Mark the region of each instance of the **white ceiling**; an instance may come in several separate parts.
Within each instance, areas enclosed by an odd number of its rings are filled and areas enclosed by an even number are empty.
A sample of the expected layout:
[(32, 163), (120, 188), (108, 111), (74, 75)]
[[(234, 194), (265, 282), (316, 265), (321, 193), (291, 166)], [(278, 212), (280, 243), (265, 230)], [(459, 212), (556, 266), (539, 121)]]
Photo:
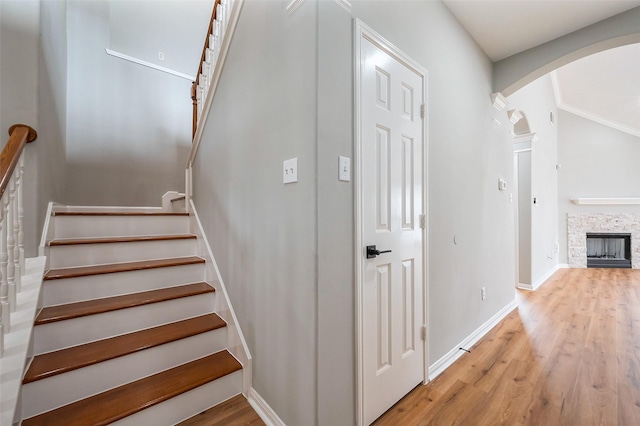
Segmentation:
[[(536, 46), (640, 5), (640, 0), (462, 0), (442, 0), (491, 59), (496, 61)], [(571, 63), (556, 71), (554, 76), (558, 107), (640, 137), (640, 45), (631, 45), (599, 53)]]
[(474, 0), (442, 0), (490, 58), (494, 62), (572, 32), (640, 5), (640, 0)]
[(555, 71), (556, 87), (556, 94), (558, 107), (640, 137), (640, 44), (635, 44), (612, 49), (589, 56), (569, 64)]

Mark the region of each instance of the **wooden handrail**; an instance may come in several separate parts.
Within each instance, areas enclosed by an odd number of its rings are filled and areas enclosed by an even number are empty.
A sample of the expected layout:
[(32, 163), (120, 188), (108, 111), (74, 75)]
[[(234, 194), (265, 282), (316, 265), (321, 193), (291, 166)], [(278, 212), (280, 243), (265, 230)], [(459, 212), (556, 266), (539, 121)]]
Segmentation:
[(200, 60), (198, 70), (196, 74), (196, 78), (193, 83), (192, 81), (191, 96), (193, 107), (192, 132), (192, 138), (194, 137), (196, 132), (197, 126), (197, 88), (199, 83), (200, 75), (202, 72), (202, 65), (205, 60), (206, 56), (206, 51), (209, 47), (210, 35), (212, 33), (215, 20), (217, 16), (217, 12), (218, 6), (221, 2), (221, 0), (215, 0), (211, 17)]
[(37, 139), (37, 131), (28, 125), (20, 124), (14, 124), (9, 129), (9, 133), (10, 137), (0, 156), (0, 197), (3, 195), (15, 170), (25, 145)]

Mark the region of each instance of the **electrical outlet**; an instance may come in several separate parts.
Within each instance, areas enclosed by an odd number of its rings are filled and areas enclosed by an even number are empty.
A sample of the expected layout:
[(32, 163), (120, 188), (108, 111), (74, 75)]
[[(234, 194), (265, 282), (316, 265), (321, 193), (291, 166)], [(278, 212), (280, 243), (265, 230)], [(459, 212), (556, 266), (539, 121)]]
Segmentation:
[(160, 51), (158, 53), (158, 59), (162, 61), (164, 61), (165, 57), (165, 56), (164, 52)]
[(559, 243), (555, 242), (557, 243), (554, 243), (553, 250), (554, 248), (554, 254), (558, 254), (559, 252)]
[(486, 287), (481, 287), (481, 297), (483, 301), (485, 300), (486, 296)]

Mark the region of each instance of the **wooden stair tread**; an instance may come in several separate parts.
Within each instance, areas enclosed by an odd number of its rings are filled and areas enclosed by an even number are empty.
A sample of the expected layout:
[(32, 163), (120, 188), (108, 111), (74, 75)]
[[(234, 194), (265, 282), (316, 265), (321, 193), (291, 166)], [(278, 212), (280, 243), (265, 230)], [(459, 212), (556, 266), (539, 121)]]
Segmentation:
[(214, 354), (110, 390), (39, 415), (22, 421), (22, 426), (48, 425), (46, 426), (105, 425), (118, 420), (176, 396), (231, 373), (239, 370), (243, 367), (228, 351), (224, 350)]
[(23, 380), (23, 384), (29, 383), (77, 369), (167, 343), (224, 327), (226, 323), (217, 314), (213, 313), (189, 319), (171, 323), (114, 337), (35, 356)]
[(87, 266), (66, 268), (55, 269), (51, 269), (44, 275), (44, 280), (49, 280), (80, 277), (86, 276), (148, 269), (177, 266), (201, 263), (205, 263), (205, 260), (197, 256), (182, 257), (163, 259), (146, 260), (140, 261)]
[(52, 215), (55, 216), (143, 216), (147, 217), (154, 216), (189, 216), (189, 214), (185, 212), (144, 212), (138, 211), (124, 212), (110, 212), (85, 211), (81, 212), (53, 212)]
[(54, 306), (44, 307), (37, 316), (35, 322), (35, 326), (39, 325), (106, 312), (138, 306), (170, 300), (185, 297), (214, 292), (214, 288), (203, 282), (142, 292), (124, 295), (78, 302)]
[(134, 242), (157, 241), (165, 241), (189, 239), (197, 239), (196, 235), (190, 234), (169, 234), (167, 235), (151, 235), (141, 236), (119, 237), (90, 238), (70, 239), (65, 239), (53, 240), (49, 242), (49, 246), (63, 246), (70, 245), (93, 244), (116, 243)]

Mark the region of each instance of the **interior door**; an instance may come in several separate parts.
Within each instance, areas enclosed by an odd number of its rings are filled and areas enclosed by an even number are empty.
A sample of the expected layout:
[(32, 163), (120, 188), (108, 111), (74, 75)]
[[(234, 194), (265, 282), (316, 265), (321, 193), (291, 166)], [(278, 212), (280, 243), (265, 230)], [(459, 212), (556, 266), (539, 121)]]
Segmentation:
[[(363, 37), (360, 52), (360, 78), (361, 190), (362, 268), (362, 322), (363, 404), (365, 424), (371, 423), (424, 379), (424, 360), (425, 344), (422, 338), (424, 311), (423, 230), (420, 223), (423, 210), (423, 166), (424, 128), (421, 107), (424, 103), (424, 74), (410, 66), (399, 57)], [(375, 245), (378, 253), (370, 248), (368, 257), (366, 247)]]

